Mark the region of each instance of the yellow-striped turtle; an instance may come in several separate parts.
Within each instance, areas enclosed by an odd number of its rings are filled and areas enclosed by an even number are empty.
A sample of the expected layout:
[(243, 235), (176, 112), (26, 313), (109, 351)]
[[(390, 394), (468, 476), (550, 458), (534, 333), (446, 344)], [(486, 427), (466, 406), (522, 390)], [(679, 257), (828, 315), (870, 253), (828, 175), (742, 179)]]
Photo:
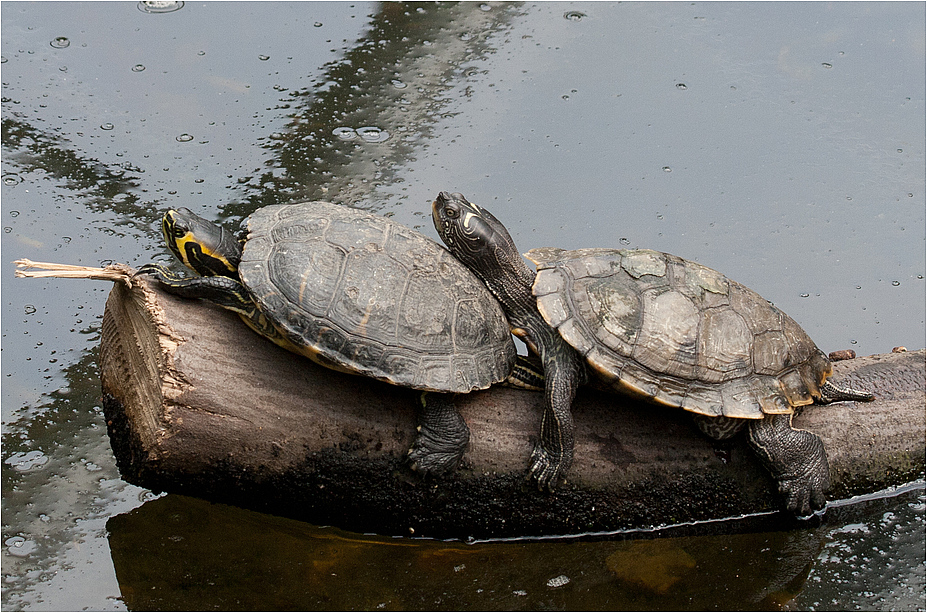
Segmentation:
[[(250, 327), (283, 347), (332, 369), (372, 377), (389, 383), (426, 391), (465, 393), (505, 380), (513, 369), (517, 354), (502, 309), (480, 280), (436, 242), (389, 219), (351, 208), (318, 201), (264, 207), (245, 220), (247, 233), (240, 242), (231, 233), (185, 209), (171, 210), (163, 216), (162, 227), (167, 246), (182, 263), (201, 276), (183, 277), (158, 264), (144, 265), (137, 273), (154, 276), (171, 294), (203, 299), (238, 313)], [(442, 472), (456, 466), (469, 440), (469, 432), (449, 396), (429, 394), (421, 412), (419, 433), (409, 455), (413, 468), (425, 473)]]
[(526, 256), (538, 266), (536, 274), (525, 265), (505, 227), (490, 213), (459, 195), (442, 192), (433, 204), (434, 225), (450, 251), (479, 276), (502, 303), (514, 331), (540, 356), (546, 376), (546, 405), (539, 442), (532, 455), (529, 474), (543, 488), (551, 488), (572, 462), (573, 428), (570, 409), (577, 385), (585, 381), (587, 370), (616, 391), (696, 413), (703, 430), (717, 438), (729, 436), (747, 424), (750, 444), (777, 482), (788, 509), (804, 515), (823, 506), (829, 482), (827, 458), (822, 441), (815, 434), (791, 428), (791, 415), (802, 406), (839, 400), (872, 400), (872, 395), (838, 387), (827, 381), (832, 371), (828, 358), (792, 319), (751, 290), (702, 265), (663, 253), (647, 250), (586, 249), (573, 251), (548, 248), (531, 250)]

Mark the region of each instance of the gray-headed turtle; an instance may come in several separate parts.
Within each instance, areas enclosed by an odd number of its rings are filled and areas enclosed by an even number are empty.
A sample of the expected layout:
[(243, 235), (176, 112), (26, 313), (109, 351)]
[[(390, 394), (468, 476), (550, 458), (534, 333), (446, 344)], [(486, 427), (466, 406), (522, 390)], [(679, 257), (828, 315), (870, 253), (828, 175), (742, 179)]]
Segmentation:
[[(247, 233), (240, 242), (231, 233), (183, 208), (164, 214), (162, 227), (166, 243), (175, 256), (200, 277), (183, 277), (158, 264), (146, 264), (136, 273), (154, 276), (168, 292), (185, 297), (203, 299), (238, 313), (251, 328), (285, 348), (335, 370), (368, 376), (396, 385), (433, 392), (466, 393), (505, 380), (513, 370), (516, 352), (508, 324), (499, 305), (480, 280), (434, 240), (383, 217), (323, 201), (263, 207), (246, 220)], [(419, 433), (409, 455), (413, 468), (424, 473), (443, 472), (456, 466), (469, 440), (469, 430), (448, 395), (423, 394)]]
[(871, 394), (838, 387), (826, 380), (832, 373), (831, 362), (792, 319), (751, 290), (702, 265), (663, 253), (647, 250), (586, 249), (571, 251), (549, 248), (531, 250), (525, 255), (537, 265), (536, 274), (525, 265), (505, 227), (491, 214), (458, 194), (441, 193), (433, 204), (434, 225), (450, 251), (479, 276), (502, 303), (515, 334), (540, 356), (546, 377), (546, 405), (538, 443), (532, 454), (528, 475), (543, 488), (551, 488), (571, 464), (573, 445), (571, 406), (577, 386), (585, 381), (589, 371), (613, 390), (698, 414), (701, 429), (716, 438), (729, 437), (746, 425), (750, 445), (777, 482), (787, 508), (803, 516), (823, 506), (829, 482), (828, 464), (822, 440), (810, 432), (791, 428), (791, 415), (802, 406), (839, 400), (873, 400)]

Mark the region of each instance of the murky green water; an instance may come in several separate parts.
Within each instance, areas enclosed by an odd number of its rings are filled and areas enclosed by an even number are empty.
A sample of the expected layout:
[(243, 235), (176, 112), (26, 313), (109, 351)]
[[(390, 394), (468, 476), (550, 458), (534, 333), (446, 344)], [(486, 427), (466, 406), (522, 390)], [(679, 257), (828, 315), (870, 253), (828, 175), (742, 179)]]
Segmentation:
[(564, 542), (444, 543), (348, 534), (176, 496), (156, 497), (118, 478), (102, 420), (96, 356), (106, 285), (85, 281), (13, 280), (11, 261), (18, 258), (92, 265), (168, 258), (155, 224), (161, 210), (182, 205), (232, 225), (261, 205), (321, 197), (377, 210), (433, 235), (427, 210), (439, 189), (461, 191), (504, 219), (521, 248), (628, 245), (659, 249), (707, 264), (759, 291), (799, 321), (825, 351), (850, 347), (863, 354), (924, 347), (925, 329), (925, 12), (923, 3), (780, 4), (618, 3), (411, 5), (363, 3), (186, 3), (170, 12), (135, 3), (5, 3), (1, 7), (3, 283), (2, 360), (3, 607), (9, 610), (143, 609), (663, 609), (924, 610), (924, 486), (889, 500), (834, 508), (825, 524), (789, 532)]

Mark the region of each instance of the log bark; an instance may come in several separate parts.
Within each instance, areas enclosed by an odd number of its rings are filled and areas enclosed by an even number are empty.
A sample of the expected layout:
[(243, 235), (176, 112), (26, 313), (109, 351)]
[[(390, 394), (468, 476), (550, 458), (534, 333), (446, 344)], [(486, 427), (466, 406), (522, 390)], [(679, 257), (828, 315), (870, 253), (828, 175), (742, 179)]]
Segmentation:
[[(457, 397), (457, 403), (472, 432), (470, 445), (460, 470), (441, 478), (423, 478), (409, 470), (404, 461), (414, 434), (418, 392), (327, 370), (285, 351), (248, 329), (236, 315), (205, 303), (174, 298), (143, 281), (130, 289), (118, 282), (109, 297), (103, 321), (101, 374), (108, 431), (119, 469), (127, 481), (157, 491), (176, 492), (354, 531), (450, 538), (478, 538), (590, 533), (645, 528), (775, 511), (781, 505), (775, 486), (740, 436), (722, 447), (699, 434), (688, 414), (590, 390), (581, 390), (574, 406), (577, 441), (574, 464), (555, 494), (536, 492), (523, 478), (536, 437), (542, 408), (542, 394), (500, 387)], [(836, 382), (875, 392), (875, 403), (848, 402), (810, 408), (795, 418), (795, 426), (820, 434), (830, 455), (831, 500), (878, 490), (922, 477), (925, 467), (925, 351), (863, 357), (834, 364)]]

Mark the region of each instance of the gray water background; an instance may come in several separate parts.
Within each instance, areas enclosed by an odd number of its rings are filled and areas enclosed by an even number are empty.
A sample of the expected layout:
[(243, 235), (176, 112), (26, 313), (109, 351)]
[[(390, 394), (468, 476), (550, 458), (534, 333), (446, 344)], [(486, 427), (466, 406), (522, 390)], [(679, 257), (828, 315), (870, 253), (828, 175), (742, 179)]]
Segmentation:
[(850, 347), (862, 355), (925, 346), (925, 12), (923, 3), (592, 3), (403, 5), (367, 3), (188, 3), (163, 14), (137, 3), (1, 3), (2, 105), (2, 370), (3, 606), (5, 610), (304, 608), (417, 609), (924, 609), (924, 485), (904, 495), (805, 529), (734, 536), (464, 545), (347, 534), (175, 496), (158, 497), (119, 479), (105, 434), (96, 361), (107, 283), (12, 279), (16, 258), (90, 265), (119, 261), (135, 265), (168, 257), (156, 221), (168, 207), (185, 206), (232, 227), (253, 210), (270, 203), (318, 197), (378, 211), (433, 236), (428, 207), (439, 190), (460, 191), (502, 218), (523, 251), (533, 247), (647, 246), (701, 262), (753, 288), (795, 318), (826, 352)]

